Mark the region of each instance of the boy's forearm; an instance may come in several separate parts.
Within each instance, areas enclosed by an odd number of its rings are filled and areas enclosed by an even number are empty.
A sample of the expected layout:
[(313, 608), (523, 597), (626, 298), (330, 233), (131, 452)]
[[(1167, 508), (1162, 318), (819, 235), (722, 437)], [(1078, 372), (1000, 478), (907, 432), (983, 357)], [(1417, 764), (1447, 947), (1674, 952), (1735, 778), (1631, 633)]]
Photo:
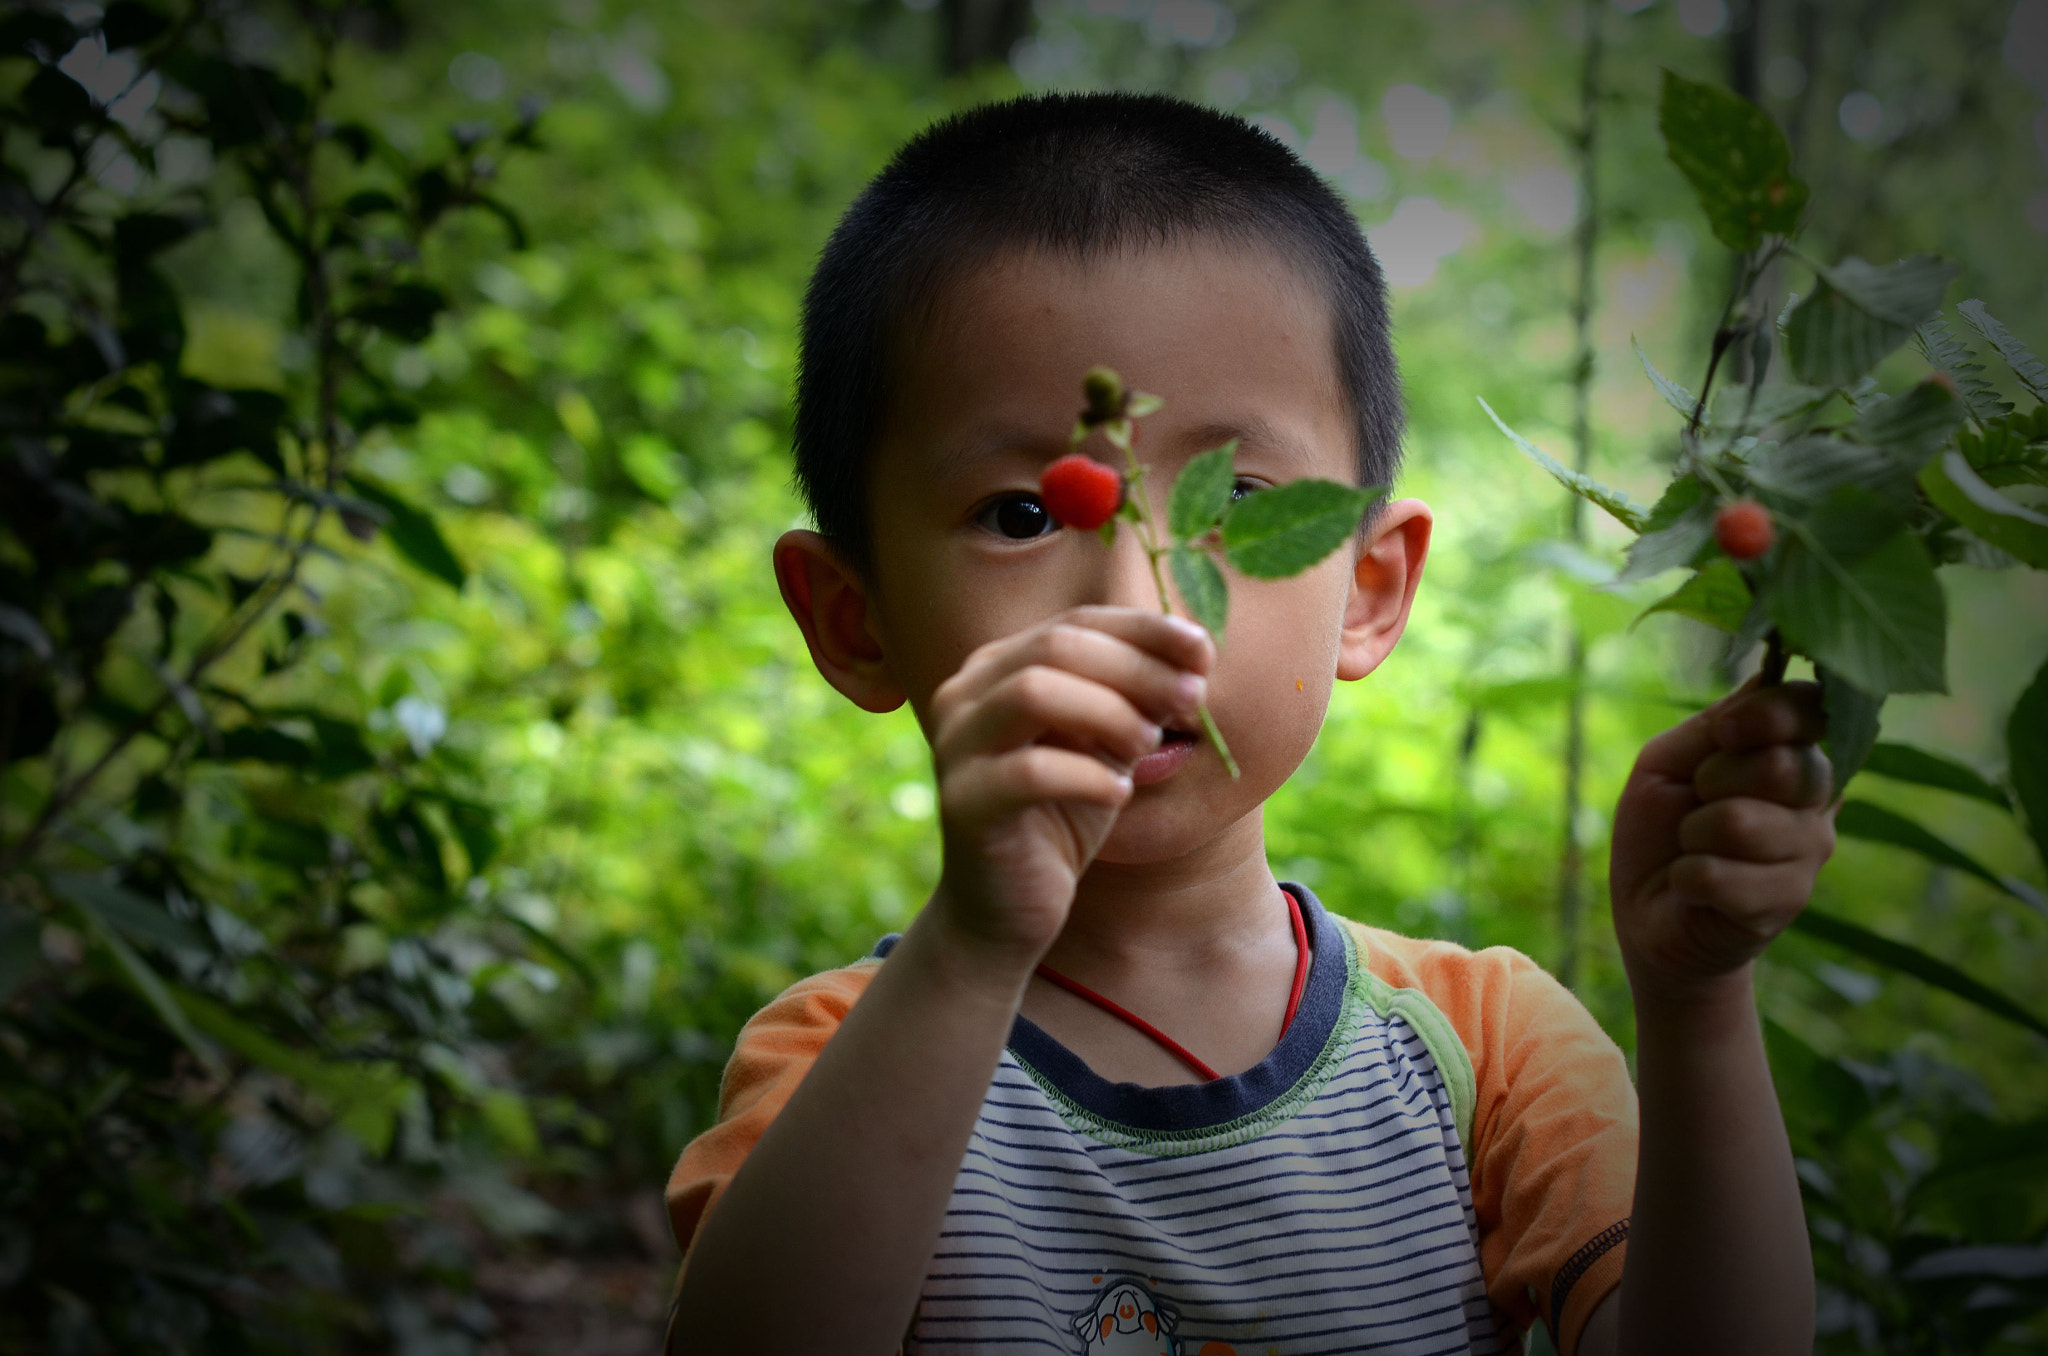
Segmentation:
[(886, 1353), (896, 1352), (917, 1299), (966, 1146), (1031, 969), (1028, 961), (985, 955), (948, 937), (936, 910), (928, 909), (892, 953), (707, 1218), (690, 1254), (672, 1330), (674, 1353), (702, 1351)]
[(1633, 1220), (1619, 1302), (1619, 1351), (1634, 1356), (1743, 1352), (1758, 1356), (1811, 1351), (1815, 1291), (1811, 1254), (1791, 1151), (1764, 1052), (1748, 966), (1678, 1001), (1637, 998), (1637, 1076), (1641, 1115), (1641, 1144)]

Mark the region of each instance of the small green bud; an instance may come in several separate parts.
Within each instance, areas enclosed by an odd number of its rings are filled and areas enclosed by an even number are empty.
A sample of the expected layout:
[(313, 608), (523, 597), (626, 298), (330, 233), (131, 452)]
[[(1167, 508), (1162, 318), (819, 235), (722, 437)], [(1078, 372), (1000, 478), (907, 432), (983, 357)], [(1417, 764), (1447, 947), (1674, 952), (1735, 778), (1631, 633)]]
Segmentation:
[(1098, 366), (1090, 369), (1085, 375), (1083, 384), (1085, 405), (1081, 417), (1084, 424), (1092, 426), (1121, 417), (1125, 411), (1127, 393), (1118, 373), (1106, 367)]

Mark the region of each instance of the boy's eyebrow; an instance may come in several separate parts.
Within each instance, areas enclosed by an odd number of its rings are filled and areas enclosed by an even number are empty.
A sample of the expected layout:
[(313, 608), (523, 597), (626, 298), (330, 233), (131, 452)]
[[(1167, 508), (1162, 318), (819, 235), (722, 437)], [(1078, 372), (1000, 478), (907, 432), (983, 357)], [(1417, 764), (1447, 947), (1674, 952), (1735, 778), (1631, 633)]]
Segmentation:
[(1314, 448), (1294, 432), (1284, 428), (1258, 414), (1241, 420), (1219, 420), (1201, 425), (1191, 431), (1191, 435), (1201, 449), (1205, 450), (1216, 447), (1235, 439), (1245, 446), (1278, 453), (1289, 459), (1309, 463), (1314, 461)]
[[(1048, 440), (1042, 432), (997, 421), (972, 430), (927, 465), (924, 473), (941, 482), (972, 476), (975, 465), (1005, 454), (1035, 460), (1042, 455), (1056, 456), (1067, 450), (1063, 440)], [(1286, 461), (1313, 465), (1316, 450), (1298, 434), (1260, 415), (1255, 414), (1239, 419), (1216, 419), (1187, 430), (1183, 435), (1199, 450), (1209, 450), (1235, 439), (1247, 447), (1278, 454)]]

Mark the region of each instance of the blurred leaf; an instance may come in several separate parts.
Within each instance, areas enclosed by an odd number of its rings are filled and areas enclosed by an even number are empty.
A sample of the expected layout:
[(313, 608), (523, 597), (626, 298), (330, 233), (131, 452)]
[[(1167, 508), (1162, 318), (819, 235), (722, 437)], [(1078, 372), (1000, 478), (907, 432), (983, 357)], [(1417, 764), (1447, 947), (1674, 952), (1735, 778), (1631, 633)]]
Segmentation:
[(467, 572), (444, 539), (434, 518), (424, 511), (416, 508), (382, 485), (360, 474), (348, 476), (348, 484), (357, 494), (389, 515), (386, 531), (394, 547), (411, 563), (460, 591), (466, 582)]
[(47, 138), (57, 141), (68, 138), (73, 128), (94, 115), (90, 97), (79, 83), (51, 65), (37, 70), (19, 94), (20, 108)]
[(1765, 234), (1789, 235), (1795, 230), (1808, 197), (1807, 185), (1790, 175), (1790, 148), (1775, 122), (1763, 110), (1727, 89), (1688, 80), (1667, 69), (1663, 73), (1658, 122), (1670, 160), (1692, 185), (1716, 238), (1734, 251), (1755, 249)]
[(1937, 381), (1923, 381), (1903, 394), (1884, 400), (1859, 415), (1845, 432), (1850, 440), (1890, 449), (1901, 462), (1910, 462), (1916, 470), (1952, 437), (1966, 413), (1964, 404)]
[(2037, 568), (2048, 568), (2048, 516), (2023, 506), (1985, 483), (1960, 452), (1951, 450), (1919, 473), (1919, 484), (1932, 502), (1978, 538)]
[(1480, 397), (1479, 402), (1497, 428), (1521, 450), (1568, 489), (1596, 504), (1632, 530), (1640, 533), (1646, 528), (1648, 512), (1625, 494), (1559, 463), (1506, 425), (1484, 399)]
[(87, 878), (73, 876), (53, 878), (51, 885), (74, 904), (92, 932), (113, 955), (120, 970), (167, 1027), (212, 1075), (224, 1078), (226, 1071), (218, 1050), (195, 1029), (161, 977), (129, 945), (95, 905), (107, 897), (99, 889), (87, 889), (73, 895), (65, 887), (82, 881), (97, 886)]
[(1869, 772), (1892, 779), (1953, 792), (1980, 800), (2010, 812), (2011, 805), (2004, 793), (1973, 769), (1918, 748), (1896, 743), (1878, 743), (1872, 748), (1866, 767)]
[(1866, 1086), (1835, 1060), (1828, 1059), (1781, 1024), (1765, 1016), (1763, 1023), (1766, 1048), (1781, 1096), (1789, 1107), (1811, 1102), (1817, 1122), (1836, 1134), (1846, 1132), (1870, 1113), (1872, 1102)]
[(1842, 805), (1835, 820), (1838, 834), (1902, 848), (1947, 867), (1964, 872), (2033, 907), (2042, 908), (2041, 901), (2020, 883), (2009, 880), (1912, 820), (1883, 807), (1863, 801), (1849, 801)]
[(1751, 605), (1752, 595), (1738, 568), (1724, 557), (1717, 557), (1690, 577), (1673, 592), (1644, 609), (1637, 621), (1659, 612), (1675, 613), (1731, 633), (1738, 631)]
[(243, 726), (223, 733), (220, 743), (222, 759), (226, 761), (251, 761), (272, 763), (297, 768), (309, 766), (314, 760), (314, 750), (302, 740), (276, 728)]
[(1954, 337), (1944, 320), (1938, 317), (1921, 326), (1916, 333), (1917, 346), (1930, 365), (1947, 374), (1955, 383), (1969, 414), (1981, 423), (2012, 413), (2012, 407), (1984, 377), (1984, 368), (1964, 345)]
[(1865, 766), (1878, 734), (1882, 699), (1866, 693), (1824, 665), (1816, 670), (1822, 687), (1827, 730), (1821, 745), (1832, 769), (1832, 797), (1838, 801), (1857, 772)]
[(163, 905), (91, 875), (74, 872), (53, 872), (48, 883), (55, 893), (136, 940), (171, 949), (206, 950), (209, 943), (192, 928), (171, 915)]
[(134, 0), (116, 0), (106, 10), (100, 27), (109, 50), (143, 45), (154, 40), (169, 29), (171, 20), (154, 7)]
[[(1663, 374), (1652, 362), (1635, 337), (1631, 334), (1631, 345), (1645, 373), (1655, 388), (1675, 411), (1689, 419), (1697, 405), (1697, 397), (1685, 387)], [(1708, 421), (1703, 413), (1702, 426), (1707, 426)]]
[(1875, 697), (1897, 692), (1945, 691), (1946, 603), (1925, 548), (1874, 495), (1854, 485), (1838, 489), (1810, 518), (1787, 533), (1761, 598), (1793, 647)]
[(386, 332), (407, 343), (420, 343), (432, 336), (436, 317), (448, 307), (445, 297), (438, 288), (422, 283), (393, 283), (380, 293), (356, 305), (347, 312), (348, 317)]
[(1922, 461), (1891, 447), (1861, 445), (1832, 436), (1811, 435), (1769, 447), (1749, 468), (1750, 479), (1758, 486), (1777, 495), (1810, 504), (1820, 502), (1845, 485), (1857, 485), (1893, 501), (1898, 510), (1903, 513), (1911, 500), (1913, 478)]
[(1708, 494), (1706, 485), (1696, 476), (1687, 475), (1672, 482), (1649, 514), (1640, 536), (1629, 547), (1625, 566), (1617, 578), (1622, 583), (1650, 577), (1670, 569), (1694, 564), (1712, 540), (1716, 505)]
[(0, 1004), (4, 1004), (13, 994), (15, 990), (41, 963), (41, 924), (38, 917), (27, 910), (0, 906)]
[(1231, 505), (1231, 494), (1235, 479), (1234, 458), (1239, 441), (1234, 439), (1220, 447), (1198, 454), (1183, 467), (1170, 492), (1168, 514), (1170, 534), (1178, 541), (1185, 542), (1200, 536), (1216, 526)]
[(1918, 1257), (1900, 1272), (1902, 1279), (1911, 1282), (1972, 1278), (2022, 1280), (2048, 1277), (2048, 1246), (1994, 1245), (1987, 1244), (1944, 1248)]
[(1910, 976), (2041, 1035), (2048, 1036), (2048, 1023), (2015, 1001), (1951, 965), (1911, 945), (1882, 936), (1849, 921), (1820, 912), (1809, 906), (1794, 919), (1793, 928), (1888, 968)]
[(1941, 297), (1956, 268), (1932, 256), (1920, 255), (1880, 268), (1850, 256), (1831, 268), (1819, 268), (1816, 290), (1793, 307), (1786, 326), (1787, 353), (1796, 374), (1807, 384), (1844, 387), (1856, 382), (1927, 322), (1938, 316)]
[(2007, 724), (2006, 743), (2009, 762), (2008, 774), (2038, 853), (2043, 861), (2048, 863), (2048, 662), (2044, 664), (2015, 704)]
[(1243, 573), (1258, 578), (1281, 578), (1300, 573), (1328, 556), (1356, 533), (1363, 518), (1378, 496), (1376, 491), (1319, 479), (1301, 479), (1250, 494), (1231, 505), (1222, 522), (1222, 540), (1227, 561)]
[(290, 1078), (326, 1103), (341, 1127), (356, 1138), (372, 1154), (381, 1155), (388, 1149), (398, 1114), (416, 1094), (416, 1086), (395, 1064), (381, 1059), (346, 1063), (332, 1062), (295, 1049), (243, 1021), (218, 1002), (189, 991), (180, 991), (176, 1000), (193, 1025), (248, 1062)]
[(1989, 313), (1981, 300), (1971, 299), (1959, 303), (1957, 310), (1979, 335), (1989, 342), (2000, 355), (2014, 375), (2038, 402), (2048, 403), (2048, 369), (2032, 351)]
[(1227, 622), (1229, 599), (1226, 581), (1208, 552), (1176, 546), (1169, 555), (1168, 561), (1175, 585), (1192, 617), (1205, 628), (1220, 646)]

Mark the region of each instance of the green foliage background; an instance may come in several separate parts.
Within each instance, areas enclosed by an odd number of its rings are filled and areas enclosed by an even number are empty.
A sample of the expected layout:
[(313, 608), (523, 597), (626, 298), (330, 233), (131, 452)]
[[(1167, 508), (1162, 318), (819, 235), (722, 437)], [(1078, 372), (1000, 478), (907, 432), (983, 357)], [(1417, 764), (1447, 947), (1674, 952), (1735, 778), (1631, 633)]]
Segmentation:
[[(457, 156), (469, 124), (515, 127), (521, 96), (542, 96), (534, 147), (494, 146), (490, 192), (524, 224), (523, 250), (488, 212), (457, 213), (423, 238), (416, 266), (449, 300), (427, 332), (379, 331), (362, 361), (417, 421), (365, 426), (353, 469), (438, 525), (453, 564), (388, 518), (367, 546), (329, 519), (290, 624), (280, 608), (220, 670), (220, 730), (258, 729), (258, 712), (318, 712), (357, 731), (375, 769), (319, 775), (254, 743), (211, 756), (170, 736), (131, 751), (34, 860), (8, 862), (0, 973), (8, 1090), (0, 1144), (38, 1143), (43, 1182), (0, 1168), (0, 1350), (211, 1349), (231, 1329), (268, 1344), (454, 1351), (518, 1343), (476, 1296), (489, 1261), (628, 1247), (623, 1200), (656, 1184), (714, 1107), (719, 1070), (740, 1022), (795, 977), (851, 959), (911, 916), (936, 873), (929, 761), (909, 714), (863, 716), (818, 679), (775, 595), (767, 547), (798, 516), (787, 456), (795, 316), (809, 265), (838, 212), (900, 141), (945, 111), (1028, 87), (1161, 87), (1265, 117), (1346, 190), (1398, 271), (1397, 334), (1413, 419), (1405, 484), (1438, 511), (1438, 540), (1411, 631), (1383, 671), (1338, 693), (1320, 744), (1268, 813), (1274, 866), (1353, 917), (1571, 964), (1578, 993), (1627, 1048), (1628, 993), (1602, 919), (1566, 959), (1556, 913), (1566, 620), (1590, 639), (1587, 806), (1575, 828), (1601, 880), (1608, 808), (1640, 743), (1727, 685), (1731, 663), (1705, 628), (1668, 616), (1629, 626), (1656, 586), (1605, 589), (1624, 536), (1563, 545), (1564, 496), (1499, 439), (1472, 397), (1553, 449), (1568, 441), (1573, 148), (1583, 7), (1561, 3), (1042, 5), (1011, 63), (942, 78), (935, 11), (882, 0), (464, 2), (345, 23), (323, 116), (361, 123), (417, 164)], [(1809, 937), (1787, 936), (1765, 962), (1760, 989), (1814, 1212), (1827, 1351), (2039, 1350), (2048, 1204), (2048, 1091), (2039, 1036)], [(1764, 105), (1792, 131), (1816, 255), (1942, 252), (2024, 339), (2048, 340), (2040, 56), (2012, 55), (2012, 4), (1765, 6), (1765, 82)], [(1730, 38), (1695, 35), (1697, 3), (1607, 12), (1593, 469), (1650, 503), (1675, 451), (1670, 417), (1628, 350), (1632, 334), (1665, 372), (1695, 384), (1729, 265), (1656, 137), (1659, 67), (1725, 79)], [(110, 217), (179, 192), (206, 198), (212, 223), (159, 258), (185, 329), (172, 376), (307, 402), (310, 363), (287, 258), (240, 173), (158, 145), (154, 169), (109, 154), (86, 193)], [(2041, 1012), (2048, 919), (1981, 881), (1893, 848), (1846, 840), (1816, 903), (1948, 962)], [(2003, 776), (2003, 716), (2048, 651), (2048, 592), (2035, 572), (1949, 571), (1951, 695), (1894, 699), (1885, 732)], [(130, 973), (51, 874), (137, 860), (135, 842), (171, 843), (204, 950), (140, 943), (143, 962), (241, 1024), (205, 1026), (225, 1072), (211, 1082), (141, 1004)], [(2020, 826), (1968, 799), (1869, 776), (1857, 788), (2036, 889), (2048, 884)], [(253, 5), (223, 11), (233, 51), (293, 71), (310, 61), (303, 15)], [(1909, 1278), (1914, 1257), (1956, 1244), (2011, 1248), (2012, 1274)], [(8, 765), (0, 825), (23, 834), (56, 775), (46, 755)], [(1894, 122), (1859, 141), (1835, 113), (1851, 91), (1875, 91)], [(76, 1189), (102, 1222), (64, 1236), (42, 1216)], [(82, 715), (59, 737), (74, 769), (105, 740)], [(323, 834), (365, 842), (358, 869), (329, 869)], [(111, 642), (146, 654), (159, 640), (139, 609)], [(257, 509), (217, 507), (211, 525), (278, 531)], [(210, 1239), (206, 1271), (172, 1264), (191, 1227)], [(0, 96), (21, 100), (36, 66), (10, 55)], [(251, 569), (220, 530), (201, 569)], [(147, 1069), (125, 1052), (145, 1027), (164, 1045)], [(182, 757), (171, 814), (150, 774)], [(1879, 374), (1898, 388), (1924, 371), (1906, 354)], [(7, 131), (11, 166), (38, 155), (19, 125)], [(1431, 268), (1416, 241), (1461, 242)]]

